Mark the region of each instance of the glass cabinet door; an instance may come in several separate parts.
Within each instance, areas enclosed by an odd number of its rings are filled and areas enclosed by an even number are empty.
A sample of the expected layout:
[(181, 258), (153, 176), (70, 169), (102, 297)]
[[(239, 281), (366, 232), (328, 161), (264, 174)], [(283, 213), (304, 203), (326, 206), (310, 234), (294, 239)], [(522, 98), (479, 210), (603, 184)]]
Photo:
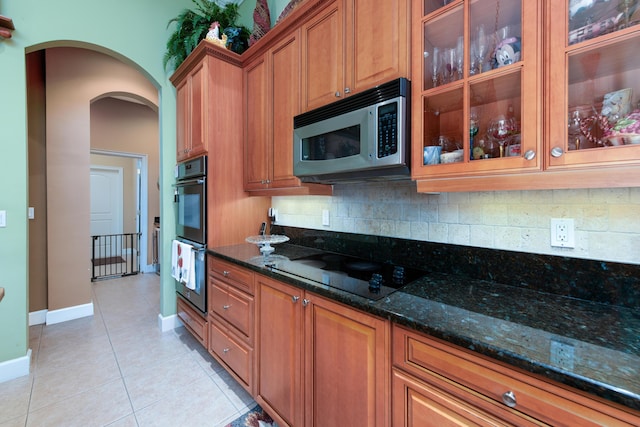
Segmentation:
[[(548, 99), (549, 146), (547, 155), (549, 168), (579, 165), (591, 166), (636, 164), (640, 158), (640, 27), (640, 2), (636, 0), (611, 0), (607, 1), (565, 0), (562, 4), (562, 9), (548, 15), (550, 33), (548, 48), (550, 54), (547, 73), (550, 84), (550, 95)], [(557, 6), (558, 2), (547, 0), (548, 7)]]
[(520, 0), (423, 0), (422, 10), (414, 10), (414, 58), (423, 58), (414, 63), (413, 76), (413, 106), (414, 110), (412, 171), (414, 178), (484, 174), (494, 171), (506, 172), (540, 168), (539, 152), (541, 121), (540, 107), (541, 101), (540, 30), (542, 16), (540, 3)]

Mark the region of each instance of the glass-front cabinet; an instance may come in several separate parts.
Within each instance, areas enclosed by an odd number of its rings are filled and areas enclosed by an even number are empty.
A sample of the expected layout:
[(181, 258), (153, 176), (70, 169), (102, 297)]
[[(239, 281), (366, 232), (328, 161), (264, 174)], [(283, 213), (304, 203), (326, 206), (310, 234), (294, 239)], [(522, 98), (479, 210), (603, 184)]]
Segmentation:
[(548, 148), (545, 158), (549, 169), (609, 167), (615, 170), (640, 161), (640, 0), (567, 0), (560, 6), (556, 0), (547, 0), (549, 36), (546, 48), (549, 58), (545, 68), (549, 83), (549, 95), (546, 101), (546, 120), (548, 124)]
[(542, 2), (519, 0), (424, 0), (418, 3), (423, 7), (414, 7), (413, 38), (412, 103), (413, 115), (412, 176), (416, 180), (509, 174), (542, 170), (542, 120)]

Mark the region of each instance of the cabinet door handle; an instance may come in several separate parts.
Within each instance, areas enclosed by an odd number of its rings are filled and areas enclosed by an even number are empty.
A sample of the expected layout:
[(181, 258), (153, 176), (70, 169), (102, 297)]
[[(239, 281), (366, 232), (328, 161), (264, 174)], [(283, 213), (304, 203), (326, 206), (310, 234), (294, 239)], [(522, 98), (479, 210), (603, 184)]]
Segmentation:
[(536, 152), (533, 150), (527, 150), (524, 154), (524, 158), (529, 161), (533, 160), (536, 156)]
[(344, 91), (345, 94), (349, 94), (351, 91), (349, 87), (346, 87)]
[(225, 270), (223, 272), (223, 276), (228, 277), (230, 274), (230, 272)]
[(553, 148), (552, 148), (550, 153), (552, 154), (550, 155), (556, 158), (561, 157), (564, 153), (563, 149), (561, 147), (557, 146)]
[(299, 301), (300, 297), (298, 296), (292, 296), (292, 302), (295, 303), (298, 301)]
[(310, 300), (305, 298), (304, 300), (303, 298), (303, 306), (306, 307), (310, 302)]
[(224, 348), (223, 350), (223, 354), (224, 352), (225, 354), (229, 352), (231, 350), (228, 348)]
[(341, 97), (341, 95), (340, 91), (336, 91), (335, 93), (335, 97)]
[(511, 408), (515, 408), (517, 403), (515, 393), (512, 391), (508, 391), (504, 393), (503, 392), (502, 399), (504, 403), (504, 404)]
[(223, 308), (225, 310), (229, 309), (231, 306), (229, 305), (223, 305), (222, 309)]

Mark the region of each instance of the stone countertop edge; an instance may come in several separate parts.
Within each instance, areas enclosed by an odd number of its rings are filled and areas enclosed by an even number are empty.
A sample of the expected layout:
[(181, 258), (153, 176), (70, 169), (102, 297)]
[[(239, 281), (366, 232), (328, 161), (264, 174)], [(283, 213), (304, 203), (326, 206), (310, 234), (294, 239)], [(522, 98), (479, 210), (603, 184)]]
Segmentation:
[[(473, 352), (540, 376), (622, 405), (640, 412), (640, 395), (590, 378), (536, 361), (517, 353), (460, 332), (457, 328), (448, 328), (428, 323), (409, 308), (417, 298), (404, 290), (414, 284), (410, 284), (379, 301), (374, 301), (340, 290), (319, 284), (312, 284), (298, 278), (245, 261), (260, 254), (256, 246), (249, 243), (208, 249), (208, 254), (246, 268), (263, 275), (281, 281), (379, 317), (469, 350)], [(436, 301), (429, 301), (435, 304), (452, 308), (458, 308)]]

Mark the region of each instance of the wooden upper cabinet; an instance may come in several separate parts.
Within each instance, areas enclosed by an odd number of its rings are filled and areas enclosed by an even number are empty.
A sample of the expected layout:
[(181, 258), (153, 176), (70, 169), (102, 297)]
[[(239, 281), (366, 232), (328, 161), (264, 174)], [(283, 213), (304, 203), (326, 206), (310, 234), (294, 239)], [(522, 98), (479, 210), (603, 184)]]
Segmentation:
[(302, 184), (293, 172), (293, 119), (300, 111), (300, 31), (296, 30), (280, 38), (275, 45), (252, 61), (244, 68), (245, 118), (245, 189), (255, 195), (315, 194), (324, 195), (331, 194), (332, 187), (327, 185), (311, 184)]
[[(550, 170), (580, 167), (595, 167), (603, 174), (608, 174), (603, 167), (618, 170), (630, 165), (640, 165), (640, 48), (640, 25), (629, 25), (636, 6), (629, 4), (625, 11), (623, 2), (591, 2), (582, 9), (571, 8), (571, 1), (558, 2), (547, 0), (549, 39), (546, 47), (549, 57), (546, 69), (551, 97), (547, 97), (547, 119), (549, 126), (548, 145), (545, 155)], [(638, 185), (640, 171), (619, 178), (630, 185)]]
[(302, 26), (303, 52), (303, 109), (307, 111), (335, 101), (344, 96), (344, 57), (345, 46), (343, 34), (343, 0), (334, 1), (315, 17)]
[(350, 88), (351, 93), (359, 92), (385, 82), (401, 77), (410, 77), (410, 1), (406, 0), (345, 0), (345, 40), (347, 64), (345, 69), (346, 87)]
[(244, 184), (246, 190), (263, 189), (268, 183), (270, 172), (270, 158), (272, 154), (269, 144), (267, 132), (268, 127), (267, 79), (267, 63), (263, 55), (244, 68), (244, 82), (243, 86), (245, 99), (244, 121), (245, 125), (245, 162), (244, 173), (245, 179)]
[[(424, 1), (424, 7), (413, 9), (414, 21), (412, 103), (414, 119), (412, 125), (412, 178), (423, 181), (418, 186), (420, 191), (441, 191), (439, 177), (444, 179), (490, 175), (495, 176), (541, 170), (542, 116), (541, 112), (542, 86), (541, 48), (542, 6), (540, 2), (517, 0), (508, 2), (495, 0), (480, 0), (472, 2), (451, 2), (443, 6), (442, 2)], [(471, 181), (465, 191), (475, 190)]]
[(268, 52), (270, 64), (271, 76), (269, 80), (271, 84), (270, 91), (270, 107), (272, 128), (269, 136), (271, 140), (273, 156), (272, 172), (270, 185), (277, 188), (297, 186), (301, 184), (298, 178), (293, 175), (293, 117), (300, 113), (300, 42), (299, 31), (296, 31)]
[(208, 114), (208, 65), (206, 59), (197, 64), (177, 86), (177, 149), (176, 156), (178, 162), (207, 153), (206, 115)]
[(303, 54), (303, 68), (302, 72), (303, 84), (303, 110), (307, 111), (330, 103), (398, 77), (409, 77), (410, 67), (409, 53), (410, 26), (409, 0), (339, 0), (330, 3), (316, 16), (302, 26)]

